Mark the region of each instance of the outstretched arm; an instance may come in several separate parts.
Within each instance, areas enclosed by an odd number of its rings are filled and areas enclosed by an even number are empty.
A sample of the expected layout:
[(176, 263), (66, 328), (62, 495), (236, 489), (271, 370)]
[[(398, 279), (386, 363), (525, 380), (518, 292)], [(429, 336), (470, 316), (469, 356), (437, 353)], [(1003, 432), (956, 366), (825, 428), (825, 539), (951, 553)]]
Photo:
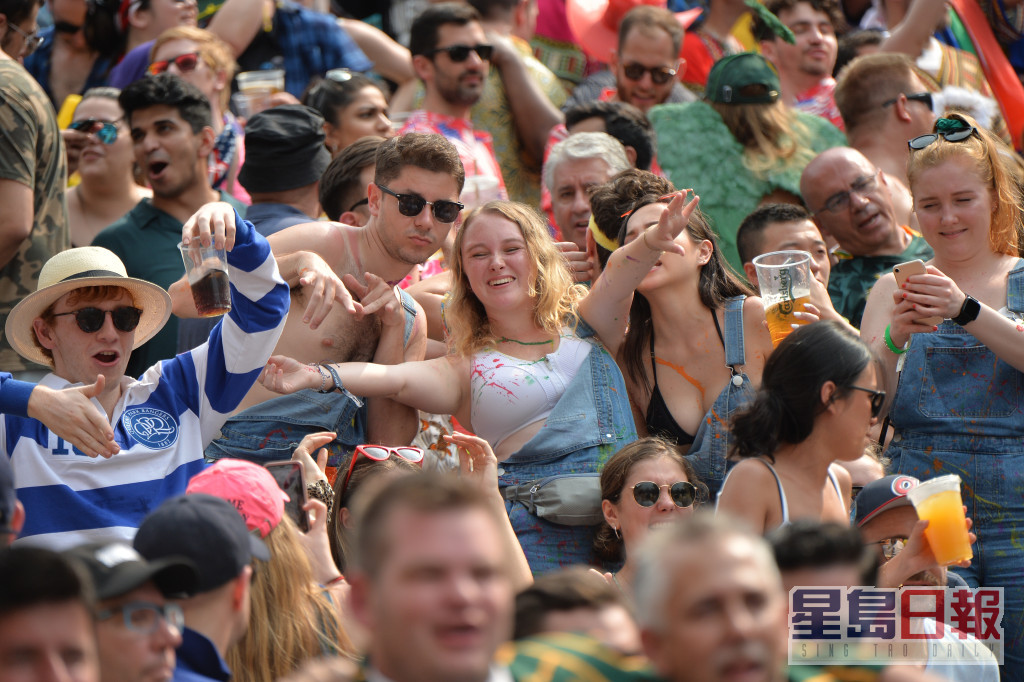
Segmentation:
[(665, 252), (685, 254), (684, 247), (674, 240), (683, 232), (689, 219), (699, 202), (699, 197), (694, 196), (688, 203), (685, 198), (692, 190), (682, 190), (676, 194), (656, 224), (642, 226), (636, 237), (612, 253), (604, 270), (579, 308), (580, 315), (595, 331), (602, 342), (614, 357), (617, 353), (627, 327), (629, 310), (636, 288)]

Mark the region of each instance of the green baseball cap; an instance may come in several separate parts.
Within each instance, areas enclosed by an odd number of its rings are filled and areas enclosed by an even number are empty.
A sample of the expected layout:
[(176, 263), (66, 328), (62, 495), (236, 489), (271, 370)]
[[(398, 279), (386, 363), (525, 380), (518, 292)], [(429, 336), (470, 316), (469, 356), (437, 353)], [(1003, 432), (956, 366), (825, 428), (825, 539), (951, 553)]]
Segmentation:
[(780, 85), (777, 73), (767, 60), (759, 54), (750, 51), (724, 57), (715, 63), (708, 76), (705, 96), (709, 101), (726, 104), (765, 104), (774, 103), (779, 97)]

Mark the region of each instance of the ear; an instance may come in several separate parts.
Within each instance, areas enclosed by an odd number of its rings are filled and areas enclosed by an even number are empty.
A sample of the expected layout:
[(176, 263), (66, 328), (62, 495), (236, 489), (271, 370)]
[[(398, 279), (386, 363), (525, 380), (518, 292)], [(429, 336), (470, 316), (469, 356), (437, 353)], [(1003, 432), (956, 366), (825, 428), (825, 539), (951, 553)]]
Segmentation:
[(412, 59), (414, 71), (419, 79), (425, 82), (432, 80), (434, 72), (434, 63), (430, 58), (424, 55), (415, 55)]
[(323, 128), (325, 136), (325, 143), (332, 155), (332, 157), (338, 154), (341, 150), (340, 143), (336, 138), (339, 136), (340, 130), (331, 123), (325, 121)]
[(347, 605), (356, 618), (372, 635), (374, 622), (371, 604), (371, 587), (366, 575), (360, 572), (355, 572), (345, 576), (351, 587), (350, 588)]
[(625, 146), (625, 150), (627, 159), (630, 165), (635, 168), (636, 166), (637, 153), (635, 148), (632, 146)]
[(747, 262), (743, 264), (744, 272), (748, 281), (755, 289), (758, 288), (758, 281), (756, 273), (756, 269), (752, 262)]
[(370, 214), (375, 217), (380, 215), (380, 209), (383, 193), (375, 183), (372, 182), (367, 185), (368, 199), (368, 209)]
[(677, 73), (675, 78), (680, 79), (685, 74), (687, 66), (687, 61), (681, 57), (678, 61), (678, 65), (676, 69)]
[(231, 591), (233, 610), (238, 611), (244, 609), (246, 604), (249, 600), (252, 575), (253, 570), (251, 566), (245, 566), (237, 578)]
[(40, 344), (46, 349), (52, 351), (55, 346), (55, 342), (53, 338), (53, 332), (49, 325), (42, 318), (38, 317), (33, 320), (33, 330)]
[[(663, 654), (663, 650), (665, 642), (663, 638), (659, 633), (643, 628), (640, 632), (642, 647), (645, 654), (658, 672), (667, 678), (671, 673), (671, 667)], [(665, 605), (658, 605), (658, 608), (665, 608)]]
[(911, 122), (912, 118), (908, 112), (906, 106), (908, 101), (905, 94), (901, 93), (894, 104), (893, 109), (898, 120), (905, 122)]
[(346, 211), (340, 215), (339, 222), (348, 225), (358, 227), (364, 226), (366, 222), (362, 216), (356, 212)]
[(346, 507), (342, 507), (338, 514), (338, 518), (343, 527), (347, 529), (352, 529), (353, 527), (350, 510)]
[(0, 31), (4, 30), (6, 29), (8, 24), (6, 15), (2, 13), (0, 13)]
[(220, 92), (226, 87), (227, 87), (230, 80), (227, 72), (223, 70), (220, 70), (215, 73), (214, 84), (215, 92)]
[(621, 526), (620, 522), (618, 518), (619, 511), (615, 504), (609, 500), (605, 499), (601, 501), (602, 512), (607, 523), (614, 529), (619, 529)]
[(150, 24), (152, 20), (152, 12), (147, 9), (143, 9), (138, 7), (133, 7), (129, 12), (127, 16), (128, 24), (132, 27), (141, 30), (145, 30)]
[(774, 49), (776, 43), (772, 40), (759, 41), (762, 56), (769, 61), (774, 63), (775, 58), (777, 56)]
[(702, 240), (697, 246), (697, 260), (700, 265), (706, 265), (712, 257), (714, 251), (712, 242), (709, 240)]
[(199, 144), (199, 148), (197, 156), (205, 163), (212, 151), (214, 147), (216, 139), (216, 134), (211, 126), (204, 126), (199, 134), (200, 138)]
[(825, 381), (821, 387), (820, 392), (820, 397), (821, 403), (825, 406), (825, 410), (834, 414), (838, 409), (835, 401), (837, 394), (838, 388), (834, 382), (830, 381)]

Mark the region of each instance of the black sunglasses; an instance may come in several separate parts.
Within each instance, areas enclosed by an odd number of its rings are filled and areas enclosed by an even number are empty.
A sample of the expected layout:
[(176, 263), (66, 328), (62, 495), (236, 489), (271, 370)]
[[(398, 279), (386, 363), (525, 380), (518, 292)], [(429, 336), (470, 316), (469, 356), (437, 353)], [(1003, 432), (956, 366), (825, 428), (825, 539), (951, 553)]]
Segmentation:
[(968, 127), (946, 132), (941, 132), (923, 135), (914, 138), (908, 141), (909, 148), (914, 151), (923, 149), (938, 140), (940, 136), (949, 142), (957, 142), (964, 141), (972, 135), (977, 135), (980, 139), (980, 135), (974, 127)]
[(877, 417), (880, 413), (887, 394), (883, 391), (879, 391), (854, 385), (850, 385), (848, 389), (859, 390), (871, 394), (871, 405), (872, 417)]
[(53, 25), (53, 30), (58, 33), (62, 33), (68, 35), (75, 35), (83, 29), (83, 25), (78, 25), (65, 21), (55, 21)]
[(428, 52), (426, 56), (432, 56), (439, 52), (446, 52), (452, 62), (463, 62), (468, 58), (471, 51), (475, 52), (484, 61), (489, 61), (493, 53), (493, 45), (485, 44), (478, 44), (473, 46), (463, 45), (455, 45), (433, 49)]
[(633, 496), (636, 503), (642, 507), (651, 507), (656, 504), (660, 496), (662, 488), (668, 488), (673, 503), (678, 507), (683, 508), (690, 507), (695, 502), (697, 495), (697, 489), (692, 483), (685, 481), (679, 481), (669, 485), (659, 485), (650, 481), (642, 481), (633, 486)]
[[(933, 108), (933, 102), (932, 93), (928, 92), (921, 92), (923, 93), (905, 94), (906, 99), (909, 101), (916, 101), (925, 104), (931, 111)], [(898, 101), (898, 98), (894, 98), (883, 102), (882, 107), (893, 105)]]
[(121, 332), (127, 333), (137, 329), (143, 310), (133, 307), (123, 306), (110, 311), (92, 307), (83, 308), (76, 311), (53, 314), (54, 317), (73, 315), (80, 329), (86, 333), (94, 333), (100, 330), (105, 322), (106, 316), (109, 313), (116, 329)]
[(446, 200), (428, 201), (418, 195), (397, 193), (382, 185), (377, 185), (380, 190), (398, 199), (398, 208), (400, 213), (408, 217), (417, 217), (426, 205), (430, 205), (435, 219), (442, 223), (453, 223), (458, 217), (460, 212), (465, 206), (461, 203)]
[(638, 81), (642, 79), (645, 72), (650, 72), (653, 83), (658, 84), (664, 84), (671, 80), (676, 74), (676, 70), (665, 66), (651, 67), (647, 67), (638, 63), (624, 64), (623, 71), (626, 77), (633, 81)]

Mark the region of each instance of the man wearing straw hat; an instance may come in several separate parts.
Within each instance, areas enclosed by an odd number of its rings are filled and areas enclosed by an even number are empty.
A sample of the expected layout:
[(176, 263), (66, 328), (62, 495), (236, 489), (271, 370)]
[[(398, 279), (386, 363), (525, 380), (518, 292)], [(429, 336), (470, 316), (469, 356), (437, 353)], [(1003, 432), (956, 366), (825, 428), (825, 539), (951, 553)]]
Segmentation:
[(203, 451), (255, 380), (278, 340), (289, 305), (289, 295), (266, 240), (238, 216), (231, 222), (190, 219), (183, 227), (183, 241), (215, 242), (227, 249), (232, 308), (211, 333), (208, 342), (191, 351), (152, 366), (137, 381), (124, 373), (132, 351), (162, 329), (170, 314), (170, 297), (160, 286), (127, 276), (124, 265), (114, 253), (99, 247), (74, 248), (51, 258), (41, 269), (38, 289), (14, 307), (6, 322), (6, 337), (22, 357), (53, 368), (40, 383), (53, 389), (96, 382), (100, 389), (92, 401), (107, 417), (120, 453), (107, 459), (87, 457), (34, 419), (9, 416), (0, 422), (0, 443), (14, 470), (17, 491), (27, 519), (19, 541), (61, 549), (85, 542), (124, 540), (130, 542), (142, 518), (163, 499), (184, 493), (189, 478), (204, 467)]

